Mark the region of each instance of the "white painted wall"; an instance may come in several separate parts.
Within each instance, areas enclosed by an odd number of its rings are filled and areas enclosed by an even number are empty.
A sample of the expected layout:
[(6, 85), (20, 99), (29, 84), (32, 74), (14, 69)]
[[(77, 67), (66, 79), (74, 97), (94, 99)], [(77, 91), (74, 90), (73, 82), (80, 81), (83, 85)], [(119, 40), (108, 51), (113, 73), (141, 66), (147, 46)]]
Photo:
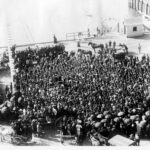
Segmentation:
[[(127, 37), (133, 37), (142, 36), (144, 33), (144, 28), (143, 24), (139, 25), (130, 25), (126, 26), (126, 33)], [(133, 27), (134, 27), (137, 26), (137, 31), (133, 31)]]

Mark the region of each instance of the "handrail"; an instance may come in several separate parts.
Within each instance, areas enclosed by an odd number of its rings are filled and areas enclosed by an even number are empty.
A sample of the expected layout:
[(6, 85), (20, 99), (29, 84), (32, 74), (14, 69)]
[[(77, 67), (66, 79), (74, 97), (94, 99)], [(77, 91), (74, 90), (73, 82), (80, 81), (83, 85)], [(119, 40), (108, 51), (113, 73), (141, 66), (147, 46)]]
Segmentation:
[(88, 31), (82, 31), (80, 32), (76, 32), (66, 33), (66, 40), (68, 40), (68, 38), (74, 39), (75, 40), (79, 38), (80, 36), (84, 36), (88, 37), (88, 33), (89, 35)]

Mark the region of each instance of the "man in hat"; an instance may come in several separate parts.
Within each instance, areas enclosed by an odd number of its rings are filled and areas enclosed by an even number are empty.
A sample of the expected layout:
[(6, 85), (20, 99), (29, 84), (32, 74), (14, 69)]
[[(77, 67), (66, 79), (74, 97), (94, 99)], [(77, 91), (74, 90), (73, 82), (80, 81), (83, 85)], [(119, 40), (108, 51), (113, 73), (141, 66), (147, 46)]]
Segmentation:
[(139, 54), (141, 53), (141, 46), (140, 42), (138, 46)]
[(56, 43), (58, 42), (56, 37), (54, 33), (53, 40), (54, 38), (54, 44), (58, 44)]

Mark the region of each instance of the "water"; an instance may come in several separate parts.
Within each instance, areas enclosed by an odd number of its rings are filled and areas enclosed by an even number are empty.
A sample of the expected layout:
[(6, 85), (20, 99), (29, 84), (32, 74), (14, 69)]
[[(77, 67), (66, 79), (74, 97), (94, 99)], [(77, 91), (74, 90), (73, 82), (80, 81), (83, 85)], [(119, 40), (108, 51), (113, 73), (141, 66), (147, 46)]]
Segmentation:
[(114, 18), (118, 20), (121, 20), (128, 10), (128, 0), (43, 0), (21, 0), (23, 1), (15, 0), (1, 0), (0, 5), (1, 9), (0, 10), (0, 33), (2, 33), (0, 36), (0, 45), (7, 45), (7, 23), (11, 24), (11, 33), (12, 43), (21, 44), (25, 44), (35, 42), (39, 42), (48, 41), (52, 40), (54, 33), (60, 39), (64, 39), (67, 32), (73, 32), (86, 31), (88, 27), (92, 30), (101, 25), (104, 19), (109, 18)]

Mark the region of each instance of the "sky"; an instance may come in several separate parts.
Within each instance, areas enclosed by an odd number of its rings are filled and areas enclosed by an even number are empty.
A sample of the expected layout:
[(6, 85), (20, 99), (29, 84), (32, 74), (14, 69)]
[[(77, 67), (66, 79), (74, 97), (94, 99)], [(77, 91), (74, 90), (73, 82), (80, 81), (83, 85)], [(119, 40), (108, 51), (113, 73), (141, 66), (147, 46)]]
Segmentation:
[(64, 39), (66, 34), (70, 32), (75, 32), (86, 31), (88, 28), (93, 29), (100, 25), (102, 20), (106, 18), (112, 17), (118, 19), (122, 19), (127, 11), (127, 0), (0, 0), (0, 46), (5, 46), (8, 42), (8, 36), (10, 33), (13, 44), (24, 44), (36, 42), (42, 42), (51, 41), (55, 33), (58, 39)]

